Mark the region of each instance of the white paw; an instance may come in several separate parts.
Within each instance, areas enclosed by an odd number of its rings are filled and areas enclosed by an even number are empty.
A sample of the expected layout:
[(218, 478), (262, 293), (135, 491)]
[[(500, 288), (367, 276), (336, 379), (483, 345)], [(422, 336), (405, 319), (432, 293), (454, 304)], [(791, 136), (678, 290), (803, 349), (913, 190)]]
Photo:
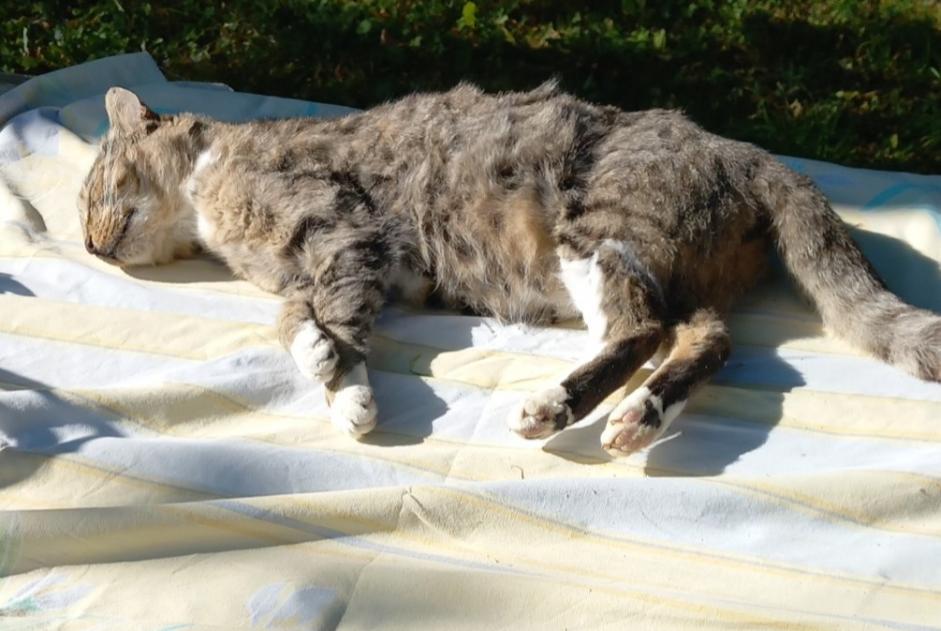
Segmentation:
[(377, 414), (377, 408), (369, 382), (365, 364), (359, 363), (343, 376), (330, 404), (330, 414), (333, 424), (343, 432), (357, 438), (369, 432), (376, 426)]
[(641, 386), (618, 404), (609, 416), (607, 424), (601, 436), (601, 442), (603, 449), (613, 456), (624, 456), (649, 446), (659, 437), (682, 410), (686, 401), (674, 403), (664, 410), (662, 399), (654, 394), (645, 386)]
[(564, 428), (573, 422), (573, 414), (567, 403), (567, 391), (561, 386), (556, 386), (533, 395), (525, 401), (522, 406), (514, 410), (508, 419), (509, 428), (524, 438), (533, 439), (546, 437)]
[(369, 432), (376, 426), (377, 414), (377, 408), (370, 386), (354, 385), (343, 388), (337, 392), (330, 407), (330, 416), (333, 423), (338, 429), (354, 437), (359, 437)]
[(314, 321), (308, 320), (301, 324), (298, 328), (290, 348), (290, 352), (301, 373), (313, 380), (323, 383), (329, 382), (333, 377), (339, 357), (335, 350), (332, 340), (315, 325)]

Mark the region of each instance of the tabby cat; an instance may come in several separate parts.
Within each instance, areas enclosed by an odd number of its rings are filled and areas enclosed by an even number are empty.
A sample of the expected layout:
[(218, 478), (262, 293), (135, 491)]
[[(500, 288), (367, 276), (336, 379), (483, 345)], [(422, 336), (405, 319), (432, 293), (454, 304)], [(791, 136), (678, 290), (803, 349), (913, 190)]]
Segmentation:
[(547, 437), (584, 417), (649, 359), (659, 362), (653, 374), (611, 411), (600, 442), (614, 456), (630, 453), (654, 442), (678, 415), (693, 390), (723, 365), (731, 349), (724, 317), (733, 300), (760, 278), (771, 247), (777, 247), (788, 270), (817, 305), (825, 322), (858, 347), (921, 378), (941, 381), (941, 316), (909, 306), (887, 290), (824, 197), (807, 178), (797, 175), (758, 147), (709, 134), (673, 110), (629, 112), (579, 101), (550, 83), (529, 92), (489, 95), (465, 83), (445, 93), (419, 94), (337, 120), (291, 119), (229, 124), (190, 114), (157, 115), (129, 91), (114, 87), (105, 95), (110, 127), (78, 200), (88, 252), (120, 266), (157, 264), (205, 250), (224, 260), (236, 274), (285, 299), (278, 332), (301, 372), (325, 386), (334, 424), (357, 438), (375, 427), (377, 411), (364, 364), (373, 322), (391, 292), (416, 301), (433, 294), (445, 303), (513, 321), (544, 322), (580, 316), (602, 349), (560, 382), (528, 398), (509, 418), (509, 428), (527, 438)]

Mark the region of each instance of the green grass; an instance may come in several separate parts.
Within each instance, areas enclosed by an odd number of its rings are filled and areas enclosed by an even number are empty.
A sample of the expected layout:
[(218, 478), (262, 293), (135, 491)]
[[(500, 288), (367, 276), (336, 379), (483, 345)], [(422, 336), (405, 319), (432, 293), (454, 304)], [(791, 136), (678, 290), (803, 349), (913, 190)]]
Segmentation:
[(363, 2), (332, 0), (133, 2), (129, 0), (21, 1), (0, 6), (0, 69), (9, 72), (38, 73), (116, 53), (146, 49), (171, 78), (222, 81), (237, 89), (366, 107), (417, 90), (446, 88), (465, 78), (492, 90), (532, 87), (551, 76), (559, 76), (565, 88), (587, 99), (637, 109), (658, 106), (679, 107), (711, 131), (760, 144), (773, 151), (858, 166), (941, 173), (941, 4), (929, 0), (748, 2), (741, 0), (549, 2), (543, 1), (368, 0)]

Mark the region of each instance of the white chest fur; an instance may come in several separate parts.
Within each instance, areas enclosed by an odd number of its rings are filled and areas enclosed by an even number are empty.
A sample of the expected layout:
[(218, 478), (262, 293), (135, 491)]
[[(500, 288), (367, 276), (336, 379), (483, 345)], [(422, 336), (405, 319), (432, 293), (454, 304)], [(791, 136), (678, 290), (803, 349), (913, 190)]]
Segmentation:
[(200, 241), (207, 246), (213, 243), (215, 232), (215, 225), (202, 213), (197, 210), (197, 234)]
[(185, 180), (183, 188), (184, 195), (189, 203), (195, 208), (197, 217), (197, 232), (199, 240), (206, 244), (212, 243), (215, 227), (209, 219), (200, 210), (197, 202), (200, 178), (208, 168), (218, 160), (218, 156), (212, 150), (208, 149), (200, 153), (195, 161), (193, 170), (189, 177)]

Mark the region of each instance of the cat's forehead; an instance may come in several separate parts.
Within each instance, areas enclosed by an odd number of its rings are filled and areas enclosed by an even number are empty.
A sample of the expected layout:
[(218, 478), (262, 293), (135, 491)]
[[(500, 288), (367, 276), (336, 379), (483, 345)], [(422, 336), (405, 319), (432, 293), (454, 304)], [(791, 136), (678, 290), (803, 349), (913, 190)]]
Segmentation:
[(82, 197), (89, 200), (101, 199), (109, 192), (113, 193), (110, 189), (119, 188), (127, 182), (129, 176), (134, 176), (135, 170), (134, 157), (124, 142), (109, 142), (106, 138), (101, 144), (98, 155), (84, 182), (81, 192)]

